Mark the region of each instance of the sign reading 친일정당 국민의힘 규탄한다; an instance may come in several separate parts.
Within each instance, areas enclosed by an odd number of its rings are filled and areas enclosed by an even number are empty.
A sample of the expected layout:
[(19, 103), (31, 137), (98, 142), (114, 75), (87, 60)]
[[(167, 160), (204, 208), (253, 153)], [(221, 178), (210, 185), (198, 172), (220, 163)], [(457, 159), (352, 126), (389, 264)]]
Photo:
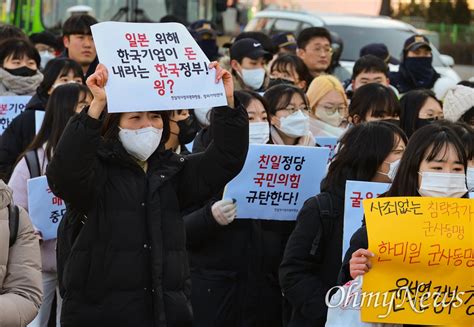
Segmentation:
[(99, 61), (107, 67), (109, 76), (106, 88), (108, 112), (123, 112), (165, 110), (211, 107), (227, 105), (227, 101), (222, 81), (215, 83), (215, 69), (209, 69), (209, 60), (184, 25), (176, 23), (138, 23), (104, 22), (93, 25), (91, 28), (98, 55)]
[(470, 199), (419, 197), (398, 197), (394, 198), (380, 198), (363, 201), (368, 236), (369, 248), (376, 256), (371, 258), (372, 268), (364, 277), (362, 288), (361, 319), (366, 322), (416, 324), (445, 325), (459, 324), (464, 325), (473, 323), (474, 293), (474, 248), (473, 244), (474, 220), (474, 202)]
[(323, 148), (300, 146), (270, 145), (263, 145), (251, 144), (242, 171), (226, 186), (223, 198), (228, 199), (237, 199), (237, 218), (246, 219), (285, 220), (296, 220), (297, 215), (306, 200), (320, 192), (320, 182), (326, 174), (326, 169), (329, 152), (329, 148)]

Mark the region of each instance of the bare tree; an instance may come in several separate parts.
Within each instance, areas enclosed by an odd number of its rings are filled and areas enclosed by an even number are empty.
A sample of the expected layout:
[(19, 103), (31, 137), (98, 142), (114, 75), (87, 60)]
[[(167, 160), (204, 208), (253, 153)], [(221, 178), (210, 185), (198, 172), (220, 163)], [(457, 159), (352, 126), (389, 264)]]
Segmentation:
[(382, 0), (381, 8), (380, 11), (380, 15), (386, 16), (390, 16), (392, 15), (391, 0)]

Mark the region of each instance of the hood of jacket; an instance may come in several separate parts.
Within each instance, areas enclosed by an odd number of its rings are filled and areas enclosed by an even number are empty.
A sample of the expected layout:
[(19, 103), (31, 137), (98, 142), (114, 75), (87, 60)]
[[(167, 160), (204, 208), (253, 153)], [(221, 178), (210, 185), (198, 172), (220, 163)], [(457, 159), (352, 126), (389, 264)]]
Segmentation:
[(12, 190), (2, 181), (4, 180), (0, 180), (0, 209), (3, 209), (7, 207), (12, 201)]

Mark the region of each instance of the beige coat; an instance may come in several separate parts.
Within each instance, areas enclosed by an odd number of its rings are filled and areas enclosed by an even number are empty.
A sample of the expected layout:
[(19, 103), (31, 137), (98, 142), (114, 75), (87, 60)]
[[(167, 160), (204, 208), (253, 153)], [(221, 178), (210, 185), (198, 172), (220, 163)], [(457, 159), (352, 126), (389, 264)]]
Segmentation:
[(41, 257), (38, 238), (34, 233), (33, 228), (27, 213), (24, 209), (20, 208), (18, 235), (15, 244), (9, 249), (9, 222), (7, 205), (11, 203), (11, 190), (5, 185), (3, 181), (0, 181), (0, 327), (16, 327), (25, 326), (35, 318), (42, 301)]

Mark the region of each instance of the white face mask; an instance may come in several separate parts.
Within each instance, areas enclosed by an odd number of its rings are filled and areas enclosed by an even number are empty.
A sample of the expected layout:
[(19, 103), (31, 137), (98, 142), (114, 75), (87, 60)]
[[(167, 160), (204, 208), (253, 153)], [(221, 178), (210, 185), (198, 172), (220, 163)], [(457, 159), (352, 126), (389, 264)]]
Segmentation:
[(390, 180), (391, 181), (393, 182), (400, 164), (400, 159), (397, 160), (390, 163), (385, 161), (384, 162), (388, 164), (389, 164), (389, 169), (388, 173), (384, 173), (380, 171), (379, 170), (379, 174), (387, 176)]
[(246, 85), (254, 90), (257, 90), (261, 88), (263, 84), (265, 77), (266, 72), (265, 69), (261, 68), (258, 68), (254, 69), (242, 69), (242, 73), (241, 76), (244, 83)]
[(330, 125), (338, 128), (345, 119), (344, 117), (339, 114), (339, 112), (337, 112), (331, 115), (328, 115), (324, 110), (318, 111), (317, 109), (316, 113), (316, 117), (322, 121)]
[(206, 127), (210, 125), (210, 122), (208, 118), (208, 114), (212, 109), (212, 107), (207, 107), (209, 108), (196, 108), (194, 109), (194, 113), (196, 118), (200, 124)]
[(160, 143), (162, 137), (163, 129), (159, 129), (152, 127), (145, 127), (147, 128), (137, 129), (138, 130), (124, 129), (120, 128), (119, 137), (122, 144), (128, 153), (138, 159), (138, 160), (145, 161), (153, 154), (158, 147)]
[(474, 167), (468, 167), (467, 170), (466, 178), (467, 180), (467, 185), (468, 189), (470, 192), (474, 192)]
[(449, 173), (427, 172), (418, 172), (421, 176), (421, 184), (418, 192), (421, 196), (432, 197), (436, 197), (459, 198), (463, 196), (467, 191), (466, 184), (466, 175), (458, 173)]
[(39, 52), (41, 60), (40, 63), (41, 63), (41, 67), (44, 68), (49, 61), (55, 58), (54, 54), (50, 53), (50, 52), (46, 50), (44, 51)]
[(270, 131), (268, 122), (257, 122), (253, 123), (249, 123), (249, 143), (252, 144), (265, 144), (269, 141), (269, 137)]
[(309, 117), (304, 114), (300, 109), (289, 116), (280, 118), (280, 126), (279, 130), (289, 137), (301, 137), (307, 135), (309, 131)]

